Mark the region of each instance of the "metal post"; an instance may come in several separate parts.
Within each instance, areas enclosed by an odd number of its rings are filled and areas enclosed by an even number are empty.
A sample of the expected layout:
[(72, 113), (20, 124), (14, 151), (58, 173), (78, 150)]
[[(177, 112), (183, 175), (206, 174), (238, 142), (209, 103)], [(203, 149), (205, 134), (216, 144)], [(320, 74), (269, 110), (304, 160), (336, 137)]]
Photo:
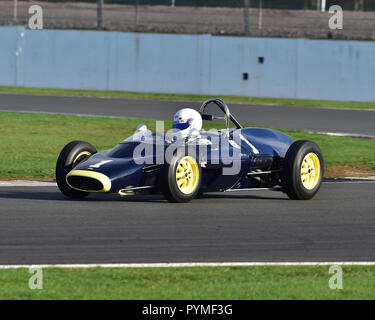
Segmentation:
[(98, 29), (102, 29), (103, 26), (102, 11), (103, 4), (103, 0), (98, 0), (97, 9), (97, 25)]
[(260, 0), (259, 4), (259, 8), (258, 23), (258, 29), (261, 30), (262, 28), (262, 0)]
[(13, 20), (16, 21), (17, 21), (17, 14), (18, 4), (17, 0), (14, 0)]
[(326, 11), (326, 0), (321, 0), (321, 11), (324, 12)]
[(139, 19), (139, 0), (136, 0), (136, 25), (138, 25)]
[(171, 7), (175, 7), (175, 0), (171, 0)]
[(364, 0), (355, 0), (354, 3), (354, 10), (357, 11), (364, 11)]
[(249, 33), (249, 0), (244, 0), (244, 35), (248, 35)]

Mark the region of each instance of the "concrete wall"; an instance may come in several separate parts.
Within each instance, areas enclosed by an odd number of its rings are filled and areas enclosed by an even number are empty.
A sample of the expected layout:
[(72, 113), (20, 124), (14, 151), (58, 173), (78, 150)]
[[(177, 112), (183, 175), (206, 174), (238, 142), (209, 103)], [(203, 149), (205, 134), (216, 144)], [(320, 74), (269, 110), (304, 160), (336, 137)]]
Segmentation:
[[(258, 38), (228, 37), (201, 35), (148, 34), (93, 31), (61, 30), (29, 30), (22, 27), (0, 27), (0, 86), (16, 86), (136, 91), (207, 94), (226, 94), (267, 97), (280, 97), (369, 101), (375, 101), (375, 42)], [(259, 64), (258, 57), (264, 57), (264, 64)], [(248, 80), (243, 80), (243, 73), (248, 73)]]

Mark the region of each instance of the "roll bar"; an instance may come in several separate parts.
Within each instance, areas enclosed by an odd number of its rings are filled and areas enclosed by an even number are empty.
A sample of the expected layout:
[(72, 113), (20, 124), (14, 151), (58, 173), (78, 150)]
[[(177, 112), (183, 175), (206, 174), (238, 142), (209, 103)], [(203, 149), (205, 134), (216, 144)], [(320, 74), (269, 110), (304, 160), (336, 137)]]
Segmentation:
[[(211, 103), (215, 104), (222, 110), (225, 115), (224, 120), (225, 120), (227, 136), (229, 136), (230, 122), (231, 121), (238, 129), (242, 128), (241, 124), (230, 114), (230, 111), (226, 103), (220, 99), (216, 98), (211, 99), (207, 100), (201, 105), (199, 112), (203, 118), (208, 117), (204, 113), (205, 108)], [(211, 116), (211, 120), (215, 118)]]

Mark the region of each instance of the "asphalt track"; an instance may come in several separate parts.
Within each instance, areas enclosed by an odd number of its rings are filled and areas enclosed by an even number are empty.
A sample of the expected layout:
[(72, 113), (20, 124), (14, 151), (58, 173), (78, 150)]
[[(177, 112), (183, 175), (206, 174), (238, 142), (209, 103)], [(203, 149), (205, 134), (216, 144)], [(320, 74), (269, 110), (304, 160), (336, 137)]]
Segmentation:
[[(229, 104), (232, 113), (241, 123), (251, 126), (260, 126), (280, 128), (302, 129), (319, 132), (344, 133), (344, 134), (375, 137), (375, 111), (367, 110), (330, 109), (305, 107), (249, 105), (239, 104)], [(173, 118), (174, 113), (179, 109), (185, 107), (200, 108), (200, 102), (185, 102), (150, 100), (104, 98), (62, 96), (34, 95), (25, 95), (0, 93), (0, 110), (17, 111), (59, 113), (94, 115), (147, 118), (164, 120)]]
[(134, 197), (123, 197), (100, 195), (90, 195), (87, 199), (76, 201), (66, 199), (55, 187), (0, 186), (0, 264), (111, 263), (212, 262), (268, 262), (375, 261), (375, 181), (349, 183), (341, 182), (324, 183), (316, 198), (310, 201), (290, 201), (284, 194), (273, 191), (209, 194), (186, 204), (170, 204), (160, 196)]
[[(84, 201), (67, 200), (56, 187), (0, 186), (0, 264), (129, 263), (195, 262), (294, 262), (375, 261), (375, 181), (348, 183), (324, 183), (317, 197), (310, 201), (290, 201), (284, 194), (270, 191), (255, 192), (208, 194), (187, 204), (169, 204), (160, 196), (136, 197), (123, 197), (99, 195), (91, 195)], [(0, 110), (151, 118), (158, 119), (171, 119), (174, 112), (183, 107), (199, 108), (198, 102), (184, 102), (54, 96), (8, 94), (0, 93)], [(230, 108), (240, 121), (249, 125), (279, 127), (375, 136), (375, 111), (370, 111), (230, 104)]]

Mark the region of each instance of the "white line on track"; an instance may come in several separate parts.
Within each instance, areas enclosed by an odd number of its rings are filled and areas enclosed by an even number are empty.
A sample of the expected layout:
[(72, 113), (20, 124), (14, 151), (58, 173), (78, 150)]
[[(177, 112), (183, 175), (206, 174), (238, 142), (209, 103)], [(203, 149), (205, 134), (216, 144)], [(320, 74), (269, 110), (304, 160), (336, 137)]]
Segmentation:
[(349, 179), (346, 181), (340, 180), (342, 181), (323, 181), (324, 184), (339, 184), (337, 183), (344, 184), (370, 184), (375, 183), (375, 179), (371, 178), (356, 178), (354, 179), (359, 179), (361, 180), (353, 181)]
[[(70, 116), (87, 117), (96, 117), (102, 118), (100, 117), (110, 118), (129, 119), (137, 119), (136, 117), (132, 117), (116, 116), (108, 115), (102, 114), (104, 115), (94, 114), (87, 114), (73, 113), (55, 112), (39, 111), (19, 110), (13, 110), (1, 109), (1, 107), (0, 106), (0, 111), (2, 112), (17, 113), (38, 114), (55, 115), (66, 115)], [(156, 119), (148, 118), (150, 119), (148, 120), (158, 120)]]
[(0, 187), (42, 187), (49, 186), (47, 187), (53, 186), (57, 186), (56, 182), (41, 181), (27, 180), (12, 180), (10, 181), (0, 181)]
[(370, 135), (351, 133), (342, 133), (332, 132), (316, 131), (312, 131), (310, 130), (307, 132), (312, 133), (323, 134), (325, 135), (343, 137), (361, 138), (368, 139), (374, 139), (375, 137), (374, 135)]
[(119, 263), (107, 264), (39, 264), (9, 265), (0, 265), (0, 269), (15, 269), (36, 267), (43, 268), (115, 268), (169, 268), (192, 267), (245, 267), (268, 266), (328, 266), (332, 265), (353, 266), (375, 266), (375, 261), (366, 262), (364, 261), (346, 261), (334, 261), (332, 262), (230, 262), (214, 263), (210, 262), (194, 263), (133, 263), (123, 264)]

